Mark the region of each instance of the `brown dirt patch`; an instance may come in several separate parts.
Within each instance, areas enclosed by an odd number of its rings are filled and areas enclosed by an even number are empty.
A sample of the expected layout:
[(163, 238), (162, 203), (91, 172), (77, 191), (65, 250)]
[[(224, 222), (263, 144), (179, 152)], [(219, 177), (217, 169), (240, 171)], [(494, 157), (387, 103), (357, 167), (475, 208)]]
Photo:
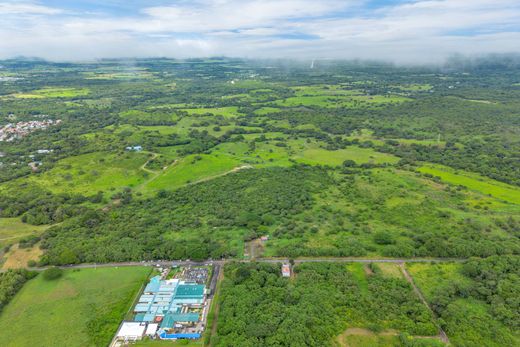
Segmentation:
[(35, 247), (22, 249), (18, 247), (18, 244), (17, 244), (10, 248), (12, 249), (5, 255), (6, 260), (1, 269), (10, 269), (23, 268), (27, 267), (27, 262), (30, 260), (38, 261), (43, 252), (38, 245), (33, 246)]

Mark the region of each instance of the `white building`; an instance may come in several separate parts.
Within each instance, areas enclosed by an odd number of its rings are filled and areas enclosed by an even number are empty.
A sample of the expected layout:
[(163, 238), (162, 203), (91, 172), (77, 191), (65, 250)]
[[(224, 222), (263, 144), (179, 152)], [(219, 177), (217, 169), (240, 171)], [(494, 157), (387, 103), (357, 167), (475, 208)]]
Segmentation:
[(145, 332), (146, 327), (146, 323), (140, 322), (123, 322), (116, 336), (117, 340), (132, 341), (141, 340)]

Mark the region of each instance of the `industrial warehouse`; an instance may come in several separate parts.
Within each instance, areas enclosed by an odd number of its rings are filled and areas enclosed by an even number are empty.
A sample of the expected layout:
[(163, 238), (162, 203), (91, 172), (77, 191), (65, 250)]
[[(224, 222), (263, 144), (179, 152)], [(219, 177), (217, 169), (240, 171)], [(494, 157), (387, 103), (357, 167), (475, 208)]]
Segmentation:
[(161, 275), (154, 276), (142, 291), (132, 312), (132, 320), (123, 321), (112, 343), (113, 347), (125, 346), (132, 342), (145, 338), (166, 340), (189, 339), (197, 339), (202, 336), (209, 307), (208, 292), (205, 285), (208, 278), (208, 268), (202, 267), (176, 269), (174, 277), (170, 278), (169, 273), (171, 269), (161, 269)]

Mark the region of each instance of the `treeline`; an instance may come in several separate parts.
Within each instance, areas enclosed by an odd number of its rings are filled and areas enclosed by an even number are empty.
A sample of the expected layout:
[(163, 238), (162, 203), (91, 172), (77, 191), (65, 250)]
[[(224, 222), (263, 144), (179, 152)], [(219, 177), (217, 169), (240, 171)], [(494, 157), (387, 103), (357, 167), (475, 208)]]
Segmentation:
[(88, 197), (78, 194), (71, 194), (65, 193), (55, 194), (35, 186), (21, 185), (19, 186), (15, 185), (0, 193), (0, 217), (20, 217), (23, 222), (34, 225), (54, 224), (59, 223), (70, 217), (83, 213), (88, 209), (81, 204), (88, 201), (95, 203), (100, 203), (103, 197), (102, 193), (98, 193)]
[(225, 276), (220, 295), (220, 306), (217, 335), (212, 337), (211, 344), (221, 347), (311, 346), (322, 347), (335, 345), (334, 338), (348, 327), (363, 327), (378, 332), (387, 329), (397, 329), (401, 332), (418, 335), (433, 335), (437, 332), (429, 312), (412, 293), (411, 288), (405, 280), (383, 277), (379, 272), (367, 276), (368, 286), (364, 279), (359, 279), (342, 264), (330, 263), (305, 263), (294, 267), (295, 279), (282, 278), (280, 272), (280, 264), (252, 263), (246, 264), (236, 263), (225, 265)]
[(32, 278), (37, 274), (23, 270), (8, 270), (5, 272), (0, 272), (0, 313), (2, 310), (22, 287), (26, 281)]

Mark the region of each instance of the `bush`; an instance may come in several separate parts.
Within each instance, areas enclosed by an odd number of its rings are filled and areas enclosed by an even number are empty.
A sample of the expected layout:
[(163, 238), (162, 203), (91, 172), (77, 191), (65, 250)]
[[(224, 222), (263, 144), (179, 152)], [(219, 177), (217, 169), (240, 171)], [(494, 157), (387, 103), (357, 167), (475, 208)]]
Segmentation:
[(55, 267), (51, 267), (53, 268), (46, 269), (43, 273), (43, 277), (45, 280), (49, 280), (49, 281), (58, 279), (59, 278), (63, 275), (63, 270), (59, 268)]

